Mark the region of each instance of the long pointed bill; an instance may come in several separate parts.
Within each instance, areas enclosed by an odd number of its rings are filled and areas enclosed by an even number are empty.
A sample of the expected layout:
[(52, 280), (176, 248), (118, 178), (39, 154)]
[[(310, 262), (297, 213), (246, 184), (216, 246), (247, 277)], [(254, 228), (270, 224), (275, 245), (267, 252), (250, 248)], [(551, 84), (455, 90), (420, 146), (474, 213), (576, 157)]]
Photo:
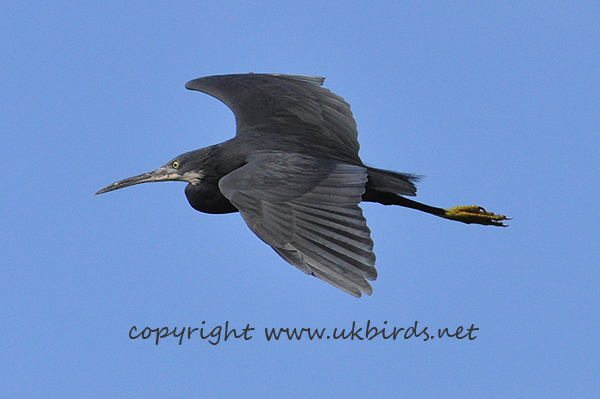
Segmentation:
[(157, 170), (132, 177), (113, 183), (95, 193), (94, 195), (102, 194), (108, 192), (123, 188), (134, 185), (143, 183), (152, 182), (174, 180), (180, 180), (181, 177), (176, 173), (173, 172), (173, 170), (166, 167), (162, 167)]

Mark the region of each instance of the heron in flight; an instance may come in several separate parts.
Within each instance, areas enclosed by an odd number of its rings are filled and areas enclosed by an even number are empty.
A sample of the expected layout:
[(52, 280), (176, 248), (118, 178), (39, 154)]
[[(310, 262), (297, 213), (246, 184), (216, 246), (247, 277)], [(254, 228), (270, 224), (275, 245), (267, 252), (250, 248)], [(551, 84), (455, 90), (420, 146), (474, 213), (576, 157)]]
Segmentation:
[(154, 171), (116, 182), (95, 193), (100, 194), (141, 183), (163, 181), (186, 181), (185, 194), (191, 206), (201, 212), (215, 214), (239, 212), (250, 229), (291, 265), (356, 297), (374, 292), (369, 282), (377, 279), (373, 242), (359, 203), (363, 201), (408, 207), (451, 220), (485, 225), (504, 226), (505, 215), (497, 215), (477, 206), (459, 206), (447, 209), (429, 206), (406, 198), (415, 195), (418, 176), (365, 166), (360, 159), (357, 126), (348, 103), (341, 97), (322, 87), (325, 78), (302, 76), (253, 73), (204, 77), (187, 82), (186, 88), (206, 93), (225, 103), (234, 112), (236, 123), (236, 136), (222, 143), (181, 154)]

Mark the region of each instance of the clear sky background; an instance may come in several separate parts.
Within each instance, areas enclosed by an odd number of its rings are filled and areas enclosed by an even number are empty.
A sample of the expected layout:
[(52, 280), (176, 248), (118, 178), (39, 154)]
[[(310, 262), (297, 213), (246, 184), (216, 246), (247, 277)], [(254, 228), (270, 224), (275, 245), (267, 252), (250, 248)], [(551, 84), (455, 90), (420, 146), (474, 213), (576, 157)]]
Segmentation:
[[(3, 397), (290, 397), (597, 397), (599, 386), (600, 260), (599, 252), (600, 3), (573, 1), (454, 2), (404, 1), (314, 1), (28, 2), (7, 0), (0, 5), (0, 188), (0, 389)], [(137, 186), (94, 197), (95, 191), (117, 180), (154, 169), (181, 153), (223, 141), (234, 135), (234, 118), (227, 107), (209, 96), (184, 89), (184, 82), (200, 76), (254, 71), (326, 76), (325, 86), (349, 101), (359, 126), (362, 161), (373, 166), (425, 175), (416, 199), (437, 206), (477, 204), (514, 218), (507, 228), (464, 225), (403, 208), (363, 204), (375, 244), (379, 276), (372, 297), (353, 298), (289, 266), (247, 228), (239, 214), (215, 216), (198, 213), (187, 204), (183, 183), (157, 183)], [(368, 319), (374, 327), (428, 327), (428, 333), (475, 324), (477, 339), (399, 339), (266, 341), (265, 327), (338, 328), (365, 327)], [(195, 334), (192, 339), (130, 340), (130, 327), (216, 327), (227, 322), (239, 331), (250, 323), (252, 340), (231, 339), (213, 346)]]

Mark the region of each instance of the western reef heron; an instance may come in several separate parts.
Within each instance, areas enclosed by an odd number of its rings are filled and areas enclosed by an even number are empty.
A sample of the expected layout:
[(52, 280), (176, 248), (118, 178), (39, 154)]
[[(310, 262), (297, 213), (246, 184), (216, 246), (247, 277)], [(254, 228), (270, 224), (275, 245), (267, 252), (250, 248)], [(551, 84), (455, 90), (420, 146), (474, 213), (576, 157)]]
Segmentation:
[(369, 282), (377, 278), (373, 242), (359, 203), (363, 201), (408, 207), (451, 220), (485, 225), (504, 226), (505, 215), (497, 215), (477, 206), (459, 206), (448, 209), (433, 207), (409, 199), (404, 196), (415, 196), (418, 176), (365, 166), (358, 155), (359, 149), (357, 126), (347, 102), (341, 97), (322, 87), (325, 78), (303, 76), (253, 73), (204, 77), (187, 82), (186, 88), (206, 93), (225, 103), (234, 112), (236, 123), (236, 137), (222, 143), (182, 154), (154, 171), (116, 182), (95, 193), (100, 194), (141, 183), (163, 181), (186, 181), (185, 194), (191, 206), (201, 212), (217, 214), (239, 212), (251, 230), (285, 260), (305, 273), (316, 277), (356, 297), (374, 292)]

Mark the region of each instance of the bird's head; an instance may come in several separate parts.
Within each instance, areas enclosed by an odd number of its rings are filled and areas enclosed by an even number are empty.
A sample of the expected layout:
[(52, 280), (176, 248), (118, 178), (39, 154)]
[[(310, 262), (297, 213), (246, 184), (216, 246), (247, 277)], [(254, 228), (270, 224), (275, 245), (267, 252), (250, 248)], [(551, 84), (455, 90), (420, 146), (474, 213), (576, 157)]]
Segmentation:
[(206, 161), (208, 154), (207, 148), (203, 149), (181, 154), (159, 168), (153, 171), (118, 181), (109, 185), (95, 193), (96, 195), (112, 191), (126, 187), (142, 183), (164, 181), (183, 181), (192, 184), (199, 184), (205, 175), (204, 165)]

